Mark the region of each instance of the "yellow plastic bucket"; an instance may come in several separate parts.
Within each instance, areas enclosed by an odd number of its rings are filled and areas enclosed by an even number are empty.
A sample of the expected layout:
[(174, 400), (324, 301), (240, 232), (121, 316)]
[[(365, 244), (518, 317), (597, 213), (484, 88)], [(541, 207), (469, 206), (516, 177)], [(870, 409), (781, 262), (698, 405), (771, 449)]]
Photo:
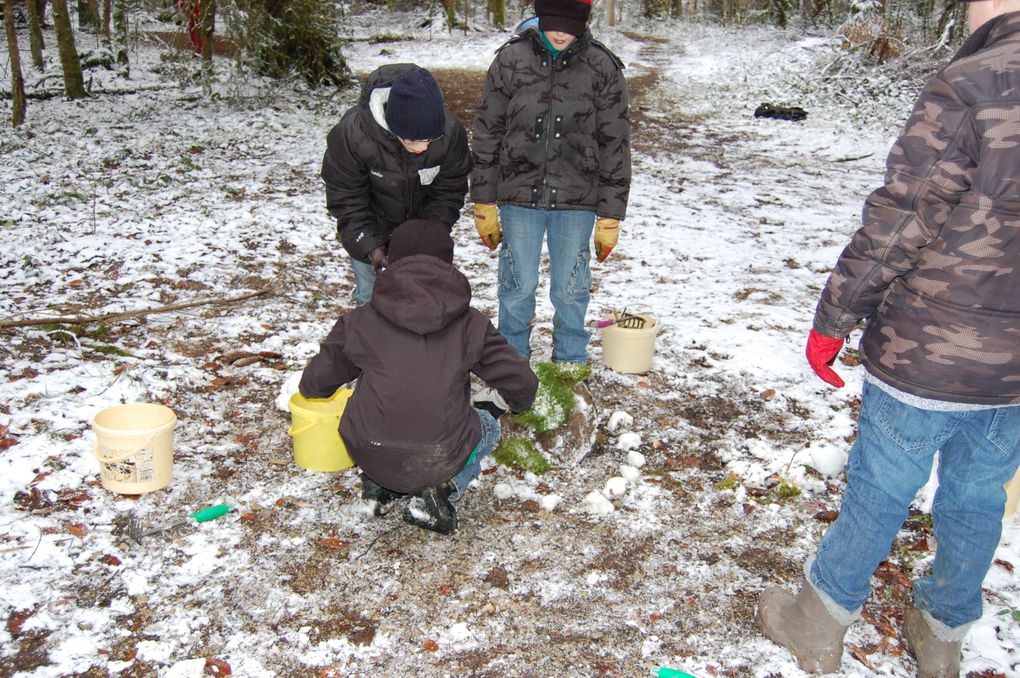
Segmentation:
[(354, 465), (339, 434), (339, 423), (347, 401), (354, 391), (348, 389), (340, 389), (328, 399), (308, 399), (296, 392), (290, 399), (288, 404), (293, 420), (287, 433), (293, 438), (294, 448), (294, 460), (297, 465), (308, 470), (326, 472), (340, 471)]
[[(651, 370), (655, 339), (659, 325), (652, 315), (629, 314), (644, 319), (644, 326), (640, 328), (623, 326), (615, 324), (602, 328), (602, 358), (604, 363), (615, 371), (623, 373), (644, 373)], [(613, 314), (612, 319), (617, 319), (619, 314)]]
[(150, 403), (132, 403), (107, 408), (96, 414), (91, 423), (97, 440), (94, 452), (100, 464), (102, 486), (108, 490), (123, 494), (141, 494), (165, 488), (172, 479), (173, 453), (173, 431), (177, 418), (173, 410), (162, 405)]

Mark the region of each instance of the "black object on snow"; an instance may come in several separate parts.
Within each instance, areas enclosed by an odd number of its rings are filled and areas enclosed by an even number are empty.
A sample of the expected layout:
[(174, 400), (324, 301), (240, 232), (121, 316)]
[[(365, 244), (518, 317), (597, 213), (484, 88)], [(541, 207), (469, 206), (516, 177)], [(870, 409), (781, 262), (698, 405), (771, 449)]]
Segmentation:
[(781, 120), (798, 121), (804, 120), (807, 116), (807, 112), (802, 108), (794, 106), (779, 106), (769, 103), (762, 103), (756, 109), (754, 113), (754, 117), (759, 118), (768, 118)]

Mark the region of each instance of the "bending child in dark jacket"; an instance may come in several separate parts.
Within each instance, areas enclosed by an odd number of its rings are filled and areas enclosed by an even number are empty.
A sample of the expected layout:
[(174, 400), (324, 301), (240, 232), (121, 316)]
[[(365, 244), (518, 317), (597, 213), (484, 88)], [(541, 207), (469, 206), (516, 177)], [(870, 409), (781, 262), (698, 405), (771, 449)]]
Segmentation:
[(342, 384), (359, 379), (341, 420), (340, 433), (352, 458), (363, 471), (364, 497), (386, 504), (400, 494), (415, 494), (403, 516), (406, 521), (444, 533), (453, 532), (458, 521), (451, 500), (456, 500), (480, 470), (479, 460), (492, 451), (499, 436), (499, 425), (489, 412), (471, 408), (470, 372), (494, 387), (514, 412), (530, 409), (539, 383), (527, 360), (518, 355), (482, 313), (470, 306), (471, 290), (467, 278), (452, 264), (454, 244), (444, 225), (414, 219), (395, 228), (389, 247), (389, 267), (379, 275), (371, 302), (341, 317), (305, 369), (298, 388), (304, 397), (330, 397)]

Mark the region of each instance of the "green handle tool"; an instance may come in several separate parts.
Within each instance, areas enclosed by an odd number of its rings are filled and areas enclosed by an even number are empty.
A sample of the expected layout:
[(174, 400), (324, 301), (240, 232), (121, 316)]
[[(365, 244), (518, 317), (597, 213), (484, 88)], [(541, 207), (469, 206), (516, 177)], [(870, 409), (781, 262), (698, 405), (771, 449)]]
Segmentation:
[(697, 678), (693, 675), (679, 670), (663, 667), (659, 667), (657, 674), (657, 678)]
[(186, 518), (168, 526), (154, 528), (144, 531), (136, 531), (136, 541), (140, 542), (143, 538), (189, 524), (193, 521), (199, 523), (209, 521), (222, 516), (233, 510), (233, 507), (227, 504), (218, 504), (201, 509), (191, 514)]

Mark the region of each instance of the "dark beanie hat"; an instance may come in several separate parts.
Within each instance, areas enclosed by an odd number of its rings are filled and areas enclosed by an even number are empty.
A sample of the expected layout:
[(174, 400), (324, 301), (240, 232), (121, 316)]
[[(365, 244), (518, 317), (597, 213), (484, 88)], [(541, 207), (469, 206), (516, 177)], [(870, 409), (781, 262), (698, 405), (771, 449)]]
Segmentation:
[(431, 140), (442, 135), (445, 125), (445, 114), (442, 93), (437, 83), (429, 71), (418, 67), (413, 67), (401, 74), (393, 81), (385, 108), (385, 118), (391, 132), (397, 136), (409, 141)]
[(539, 18), (539, 27), (541, 31), (556, 31), (566, 33), (578, 37), (583, 36), (591, 10), (591, 0), (535, 0), (535, 11)]
[(397, 227), (392, 233), (388, 249), (388, 258), (391, 265), (403, 257), (419, 254), (429, 255), (440, 259), (448, 263), (453, 262), (454, 243), (447, 229), (442, 225), (433, 221), (413, 219), (406, 221)]

